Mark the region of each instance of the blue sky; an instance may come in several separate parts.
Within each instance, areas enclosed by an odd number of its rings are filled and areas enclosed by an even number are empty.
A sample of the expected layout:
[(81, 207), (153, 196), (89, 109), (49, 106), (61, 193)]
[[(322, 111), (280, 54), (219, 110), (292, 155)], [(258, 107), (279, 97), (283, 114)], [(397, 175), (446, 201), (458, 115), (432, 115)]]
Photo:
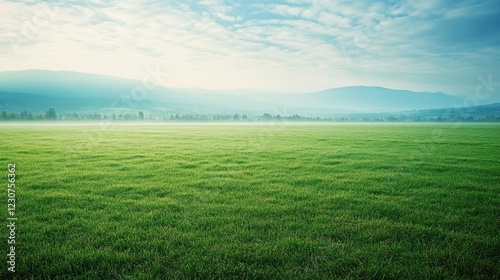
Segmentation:
[(427, 1), (372, 1), (296, 0), (274, 1), (213, 0), (191, 1), (1, 1), (0, 71), (31, 69), (66, 70), (140, 79), (154, 68), (165, 78), (165, 86), (231, 90), (238, 89), (291, 92), (310, 92), (335, 87), (355, 85), (372, 85), (420, 91), (442, 91), (450, 94), (473, 95), (478, 86), (486, 80), (493, 95), (500, 95), (500, 3), (496, 0), (472, 1), (451, 1), (447, 0)]

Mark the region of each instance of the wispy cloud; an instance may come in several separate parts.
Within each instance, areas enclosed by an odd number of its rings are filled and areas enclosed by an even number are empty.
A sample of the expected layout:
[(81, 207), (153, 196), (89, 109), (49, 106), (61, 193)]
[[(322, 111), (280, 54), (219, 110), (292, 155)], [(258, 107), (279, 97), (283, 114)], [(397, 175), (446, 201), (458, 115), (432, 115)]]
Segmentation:
[(1, 1), (0, 8), (5, 13), (0, 19), (0, 71), (27, 69), (31, 68), (79, 71), (140, 79), (146, 67), (159, 64), (170, 73), (168, 84), (175, 87), (200, 87), (218, 89), (243, 88), (302, 92), (349, 85), (372, 85), (465, 94), (473, 90), (478, 75), (490, 74), (499, 75), (500, 49), (500, 8), (494, 0), (478, 1), (391, 1), (299, 0), (269, 1), (217, 0), (189, 1)]

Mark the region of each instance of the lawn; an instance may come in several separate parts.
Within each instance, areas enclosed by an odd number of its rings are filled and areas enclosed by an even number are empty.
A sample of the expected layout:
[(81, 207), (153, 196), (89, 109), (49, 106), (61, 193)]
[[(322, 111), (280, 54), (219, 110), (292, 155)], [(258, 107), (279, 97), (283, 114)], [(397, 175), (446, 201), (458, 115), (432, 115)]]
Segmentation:
[[(15, 276), (19, 279), (349, 279), (355, 278), (442, 279), (500, 279), (500, 125), (412, 124), (273, 124), (256, 125), (28, 125), (0, 125), (0, 143), (4, 201), (0, 247), (4, 253), (0, 279)], [(7, 220), (7, 167), (9, 163), (16, 163), (16, 273), (7, 272), (8, 235)]]

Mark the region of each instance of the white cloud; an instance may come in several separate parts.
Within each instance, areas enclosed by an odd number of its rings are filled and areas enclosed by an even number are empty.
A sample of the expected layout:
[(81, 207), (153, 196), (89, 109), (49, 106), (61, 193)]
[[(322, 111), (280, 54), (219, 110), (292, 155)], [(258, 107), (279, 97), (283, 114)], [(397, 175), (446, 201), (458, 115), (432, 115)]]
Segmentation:
[(302, 14), (304, 12), (305, 8), (303, 7), (293, 6), (283, 5), (277, 4), (279, 5), (272, 5), (270, 8), (271, 11), (279, 15), (290, 16), (298, 16)]
[(318, 18), (318, 22), (329, 26), (333, 26), (347, 28), (351, 26), (351, 22), (349, 18), (343, 17), (339, 15), (327, 12), (320, 12), (317, 18)]
[[(456, 18), (467, 14), (467, 6), (457, 5), (448, 9), (442, 2), (402, 1), (394, 4), (366, 1), (288, 0), (279, 4), (228, 4), (228, 1), (205, 0), (192, 5), (182, 2), (88, 1), (83, 4), (64, 2), (64, 5), (55, 6), (35, 1), (31, 4), (2, 1), (0, 7), (4, 14), (0, 21), (3, 30), (0, 36), (0, 71), (35, 68), (89, 72), (140, 79), (146, 67), (159, 64), (170, 72), (169, 85), (177, 87), (232, 88), (256, 88), (297, 92), (318, 90), (336, 86), (368, 84), (378, 79), (380, 84), (390, 86), (392, 77), (402, 77), (398, 84), (407, 83), (407, 88), (419, 86), (411, 83), (410, 73), (421, 75), (447, 73), (460, 70), (460, 75), (477, 68), (490, 69), (494, 62), (483, 58), (499, 53), (495, 48), (479, 49), (474, 53), (455, 51), (444, 57), (433, 49), (445, 47), (424, 36), (435, 28), (435, 22), (426, 18), (441, 17)], [(428, 89), (432, 91), (445, 90), (444, 88)], [(378, 73), (386, 73), (384, 79)]]

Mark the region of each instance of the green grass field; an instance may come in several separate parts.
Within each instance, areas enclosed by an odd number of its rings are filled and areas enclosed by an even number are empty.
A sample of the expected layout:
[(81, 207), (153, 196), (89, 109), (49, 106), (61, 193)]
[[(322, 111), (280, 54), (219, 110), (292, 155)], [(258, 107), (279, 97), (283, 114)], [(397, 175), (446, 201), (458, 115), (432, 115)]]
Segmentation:
[[(0, 125), (0, 157), (4, 202), (0, 245), (3, 257), (0, 279), (14, 276), (20, 279), (354, 279), (358, 278), (421, 279), (500, 279), (500, 125), (369, 124), (331, 125), (276, 125), (150, 125), (101, 127), (56, 125), (50, 126)], [(7, 163), (16, 163), (17, 226), (16, 231), (16, 273), (8, 272), (7, 184)]]

